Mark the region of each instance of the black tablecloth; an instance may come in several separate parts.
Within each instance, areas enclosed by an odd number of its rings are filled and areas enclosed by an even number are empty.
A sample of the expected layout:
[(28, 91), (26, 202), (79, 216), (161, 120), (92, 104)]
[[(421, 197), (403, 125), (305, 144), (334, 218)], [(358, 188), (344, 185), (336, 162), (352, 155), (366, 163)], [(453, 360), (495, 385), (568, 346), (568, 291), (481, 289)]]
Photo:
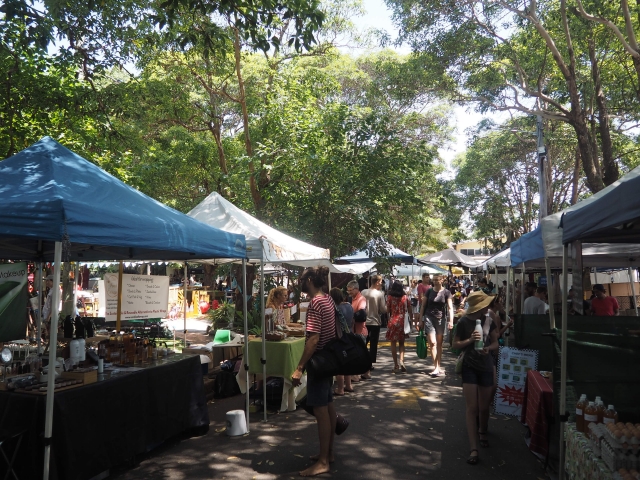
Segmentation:
[[(118, 375), (93, 384), (55, 393), (53, 428), (51, 472), (50, 479), (86, 480), (104, 471), (132, 460), (138, 455), (148, 451), (170, 438), (183, 432), (204, 433), (208, 430), (209, 421), (199, 356), (176, 357), (139, 372)], [(43, 441), (46, 396), (0, 392), (0, 431), (21, 427), (28, 428), (15, 467), (19, 478), (42, 478), (44, 450)], [(0, 473), (5, 467), (0, 464)]]

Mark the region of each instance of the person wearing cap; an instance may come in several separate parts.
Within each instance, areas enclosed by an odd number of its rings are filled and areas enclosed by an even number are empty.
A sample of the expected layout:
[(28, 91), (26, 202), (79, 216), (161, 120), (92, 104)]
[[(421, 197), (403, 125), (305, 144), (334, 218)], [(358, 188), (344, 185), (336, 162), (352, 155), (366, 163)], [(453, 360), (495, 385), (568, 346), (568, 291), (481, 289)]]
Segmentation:
[(591, 311), (593, 316), (619, 316), (619, 305), (616, 298), (611, 296), (607, 296), (605, 292), (605, 287), (601, 284), (595, 284), (593, 287), (593, 292), (595, 296), (591, 301)]
[[(481, 291), (477, 291), (470, 294), (467, 298), (467, 309), (464, 316), (458, 322), (453, 344), (454, 349), (463, 351), (462, 376), (463, 390), (466, 406), (466, 422), (471, 450), (467, 462), (472, 465), (478, 464), (479, 459), (478, 442), (482, 448), (489, 447), (486, 435), (488, 427), (489, 411), (494, 381), (494, 365), (490, 353), (498, 348), (498, 332), (495, 324), (490, 317), (485, 317), (494, 296), (488, 295)], [(474, 345), (477, 340), (484, 340), (484, 349), (475, 351)], [(483, 327), (483, 335), (475, 331), (476, 320), (480, 320)], [(476, 420), (479, 419), (479, 428)]]

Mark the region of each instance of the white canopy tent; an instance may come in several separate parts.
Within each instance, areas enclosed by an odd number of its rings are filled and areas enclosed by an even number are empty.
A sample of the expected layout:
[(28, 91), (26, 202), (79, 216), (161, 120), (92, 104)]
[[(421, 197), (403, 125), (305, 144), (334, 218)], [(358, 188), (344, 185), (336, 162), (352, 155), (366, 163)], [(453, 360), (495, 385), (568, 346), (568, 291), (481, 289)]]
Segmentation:
[(395, 276), (399, 276), (420, 277), (425, 273), (432, 275), (433, 274), (444, 274), (448, 273), (445, 270), (425, 265), (402, 265), (400, 266), (394, 266), (393, 271)]

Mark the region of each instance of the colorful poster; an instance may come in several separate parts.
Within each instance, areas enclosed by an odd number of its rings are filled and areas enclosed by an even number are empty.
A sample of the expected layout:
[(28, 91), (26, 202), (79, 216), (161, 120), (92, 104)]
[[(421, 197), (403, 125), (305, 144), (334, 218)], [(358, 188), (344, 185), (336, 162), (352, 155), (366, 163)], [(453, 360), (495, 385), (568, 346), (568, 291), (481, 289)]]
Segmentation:
[(26, 329), (28, 318), (28, 293), (27, 286), (28, 274), (27, 263), (22, 263), (0, 264), (0, 342), (25, 339), (26, 334)]
[[(145, 319), (154, 318), (166, 318), (168, 314), (169, 278), (165, 276), (137, 275), (123, 274), (121, 320)], [(118, 289), (118, 273), (107, 273), (104, 277), (104, 287), (100, 291), (100, 303), (102, 307), (104, 299), (106, 321), (116, 321), (117, 315)]]
[(519, 349), (510, 347), (500, 347), (499, 351), (497, 371), (497, 389), (494, 401), (494, 405), (495, 413), (520, 417), (524, 396), (524, 388), (528, 370), (537, 370), (538, 360), (538, 350)]

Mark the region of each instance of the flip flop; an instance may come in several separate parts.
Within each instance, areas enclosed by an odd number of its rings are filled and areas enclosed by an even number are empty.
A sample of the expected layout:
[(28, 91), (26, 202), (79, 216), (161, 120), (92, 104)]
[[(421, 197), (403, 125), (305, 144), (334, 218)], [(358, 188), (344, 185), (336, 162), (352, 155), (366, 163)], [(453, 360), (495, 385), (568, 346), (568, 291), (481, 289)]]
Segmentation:
[(475, 465), (478, 463), (479, 459), (479, 455), (474, 455), (476, 456), (471, 455), (473, 452), (479, 453), (477, 449), (472, 449), (470, 452), (470, 456), (468, 457), (467, 462), (467, 463), (471, 465)]
[(344, 393), (339, 393), (335, 390), (334, 389), (333, 395), (336, 396), (343, 396), (346, 394)]
[(363, 380), (371, 380), (372, 377), (370, 376), (366, 377), (368, 376), (361, 375), (360, 378)]
[(352, 393), (356, 391), (352, 388), (348, 389), (350, 388), (344, 388), (344, 391), (347, 392)]

